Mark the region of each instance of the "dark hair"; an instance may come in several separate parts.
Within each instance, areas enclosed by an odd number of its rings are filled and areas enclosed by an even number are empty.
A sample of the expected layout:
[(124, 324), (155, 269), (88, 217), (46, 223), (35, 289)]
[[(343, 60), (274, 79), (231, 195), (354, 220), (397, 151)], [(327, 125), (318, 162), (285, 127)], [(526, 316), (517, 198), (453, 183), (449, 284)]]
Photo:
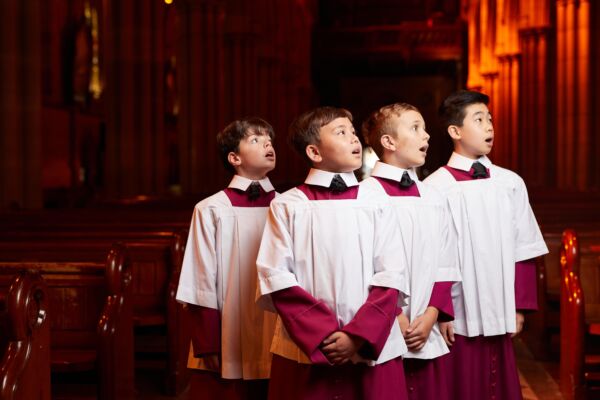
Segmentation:
[(374, 150), (378, 157), (382, 157), (383, 151), (383, 147), (381, 143), (381, 137), (384, 135), (393, 135), (395, 126), (391, 122), (391, 117), (400, 117), (402, 113), (411, 110), (419, 112), (419, 110), (414, 106), (407, 103), (396, 103), (387, 105), (370, 114), (367, 119), (363, 122), (361, 132), (366, 143)]
[(289, 131), (289, 139), (292, 146), (303, 158), (310, 162), (310, 160), (306, 154), (306, 146), (319, 143), (320, 139), (320, 129), (334, 120), (338, 118), (347, 118), (352, 122), (352, 115), (347, 109), (332, 107), (320, 107), (304, 113), (295, 119), (290, 126)]
[(275, 136), (273, 128), (269, 123), (262, 119), (257, 117), (250, 117), (236, 120), (227, 125), (222, 131), (217, 134), (217, 142), (219, 154), (226, 169), (232, 173), (236, 172), (234, 167), (228, 162), (228, 156), (230, 152), (238, 153), (240, 141), (245, 137), (254, 134), (263, 135), (267, 135), (273, 140)]
[(464, 119), (466, 116), (466, 109), (469, 105), (481, 103), (487, 105), (489, 102), (489, 96), (479, 92), (464, 90), (460, 90), (450, 95), (444, 100), (439, 109), (439, 116), (444, 128), (446, 129), (451, 125), (462, 126)]

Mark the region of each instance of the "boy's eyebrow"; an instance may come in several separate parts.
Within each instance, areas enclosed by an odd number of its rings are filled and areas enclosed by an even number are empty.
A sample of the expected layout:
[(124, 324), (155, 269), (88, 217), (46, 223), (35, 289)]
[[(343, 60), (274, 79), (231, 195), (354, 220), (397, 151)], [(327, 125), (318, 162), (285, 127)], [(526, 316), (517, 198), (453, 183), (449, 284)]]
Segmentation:
[[(334, 129), (343, 128), (347, 128), (348, 126), (349, 125), (340, 124), (342, 125), (335, 126)], [(353, 126), (349, 126), (352, 127), (353, 129)]]

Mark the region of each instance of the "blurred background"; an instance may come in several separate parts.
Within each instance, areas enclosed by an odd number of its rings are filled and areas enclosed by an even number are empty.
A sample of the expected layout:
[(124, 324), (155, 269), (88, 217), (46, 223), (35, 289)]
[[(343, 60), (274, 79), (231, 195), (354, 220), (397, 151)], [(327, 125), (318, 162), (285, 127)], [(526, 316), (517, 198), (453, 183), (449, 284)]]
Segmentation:
[[(447, 161), (453, 149), (436, 116), (441, 101), (456, 89), (475, 89), (490, 95), (496, 133), (491, 160), (522, 175), (551, 254), (538, 258), (538, 312), (528, 316), (525, 331), (515, 343), (525, 399), (600, 398), (600, 97), (600, 2), (591, 0), (0, 0), (0, 262), (16, 269), (43, 269), (41, 261), (52, 263), (44, 276), (51, 283), (57, 260), (103, 262), (114, 241), (126, 242), (133, 264), (135, 342), (135, 392), (138, 398), (154, 399), (185, 394), (188, 376), (185, 368), (189, 339), (177, 313), (182, 310), (173, 297), (193, 204), (226, 186), (231, 178), (217, 158), (215, 136), (230, 120), (255, 115), (268, 120), (276, 130), (277, 168), (269, 175), (280, 192), (303, 181), (308, 167), (287, 145), (287, 127), (297, 115), (320, 104), (344, 107), (352, 112), (357, 130), (368, 113), (391, 102), (408, 102), (420, 108), (431, 136), (427, 160), (419, 174), (426, 176)], [(68, 335), (82, 320), (93, 334), (97, 324), (84, 309), (92, 297), (78, 274), (72, 287), (53, 289), (53, 305), (64, 299), (65, 307), (51, 315), (53, 332), (64, 326)], [(53, 366), (52, 391), (54, 397), (60, 382)], [(134, 358), (130, 342), (120, 356)], [(94, 379), (93, 394), (104, 386)], [(125, 382), (130, 393), (134, 383)]]
[(0, 3), (0, 208), (80, 207), (94, 202), (142, 196), (204, 195), (221, 189), (230, 179), (215, 157), (215, 134), (233, 119), (254, 114), (271, 122), (277, 132), (278, 165), (271, 178), (282, 189), (301, 181), (307, 168), (286, 144), (287, 128), (294, 117), (312, 107), (325, 104), (348, 108), (354, 115), (357, 128), (369, 112), (390, 102), (405, 101), (416, 105), (423, 113), (432, 138), (424, 176), (446, 162), (452, 148), (435, 115), (442, 98), (458, 88), (478, 89), (490, 95), (498, 138), (492, 156), (493, 162), (520, 172), (530, 188), (597, 193), (600, 186), (600, 143), (597, 133), (600, 120), (598, 50), (600, 7), (595, 1), (537, 0), (255, 0), (74, 0), (4, 1)]

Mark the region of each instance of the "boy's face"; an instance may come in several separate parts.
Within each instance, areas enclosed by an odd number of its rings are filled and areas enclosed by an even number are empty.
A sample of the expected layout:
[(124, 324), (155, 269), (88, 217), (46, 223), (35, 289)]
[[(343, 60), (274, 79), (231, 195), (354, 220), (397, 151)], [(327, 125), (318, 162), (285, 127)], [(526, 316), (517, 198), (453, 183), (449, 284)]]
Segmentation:
[(465, 112), (465, 116), (462, 126), (451, 125), (448, 129), (451, 136), (455, 144), (455, 150), (460, 154), (473, 159), (489, 154), (493, 146), (494, 132), (491, 114), (485, 104), (481, 103), (476, 103), (466, 107)]
[(342, 172), (351, 172), (361, 167), (362, 163), (362, 147), (350, 120), (345, 118), (337, 118), (320, 128), (319, 134), (320, 140), (318, 144), (311, 145), (307, 146), (306, 151), (315, 168), (337, 173)]
[(273, 147), (271, 137), (267, 134), (259, 131), (257, 132), (250, 132), (239, 142), (239, 150), (237, 153), (233, 152), (229, 153), (228, 160), (234, 167), (238, 175), (254, 180), (259, 180), (264, 178), (268, 172), (274, 169), (276, 160), (275, 151)]
[(424, 164), (428, 147), (429, 134), (425, 131), (425, 122), (421, 114), (414, 110), (409, 110), (401, 113), (401, 116), (394, 116), (390, 122), (393, 127), (394, 135), (383, 135), (381, 139), (383, 147), (391, 151), (385, 153), (383, 161), (392, 165), (402, 168), (407, 169), (420, 166)]

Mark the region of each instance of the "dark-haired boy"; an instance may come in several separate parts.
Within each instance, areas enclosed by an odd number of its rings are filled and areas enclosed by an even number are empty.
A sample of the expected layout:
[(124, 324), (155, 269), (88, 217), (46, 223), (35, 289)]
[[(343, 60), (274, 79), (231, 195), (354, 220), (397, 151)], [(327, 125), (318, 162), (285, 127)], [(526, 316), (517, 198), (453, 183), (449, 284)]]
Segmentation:
[(323, 107), (307, 112), (295, 120), (290, 129), (291, 141), (295, 148), (313, 166), (303, 184), (286, 192), (272, 202), (257, 262), (260, 293), (259, 302), (279, 315), (271, 349), (273, 354), (269, 399), (406, 399), (401, 356), (407, 350), (395, 316), (408, 293), (405, 263), (396, 256), (402, 253), (402, 239), (386, 197), (359, 186), (353, 173), (362, 163), (362, 149), (351, 122), (353, 116), (345, 109)]
[(270, 203), (275, 196), (275, 190), (266, 175), (275, 167), (275, 152), (272, 145), (274, 133), (270, 124), (259, 118), (235, 120), (217, 135), (217, 141), (221, 158), (226, 168), (235, 174), (227, 188), (203, 200), (195, 206), (190, 229), (176, 299), (187, 304), (192, 327), (192, 343), (187, 367), (194, 369), (188, 397), (247, 399), (266, 398), (271, 358), (269, 348), (276, 318), (257, 307), (255, 300), (257, 287), (256, 258)]
[(417, 108), (407, 103), (395, 103), (382, 107), (371, 114), (363, 123), (362, 132), (366, 141), (380, 158), (371, 172), (371, 177), (361, 182), (361, 186), (367, 186), (389, 196), (393, 208), (399, 212), (397, 223), (402, 231), (406, 253), (397, 256), (406, 258), (409, 270), (411, 298), (399, 318), (409, 352), (404, 355), (404, 363), (409, 398), (421, 400), (451, 400), (446, 382), (448, 374), (444, 359), (449, 350), (439, 329), (453, 319), (451, 292), (453, 283), (460, 281), (455, 229), (451, 219), (446, 198), (438, 190), (420, 181), (414, 168), (424, 165), (430, 135), (426, 131), (425, 121)]
[(453, 302), (455, 313), (452, 329), (445, 333), (452, 347), (448, 360), (453, 375), (451, 390), (454, 398), (468, 400), (496, 398), (509, 400), (522, 398), (511, 338), (521, 331), (524, 319), (523, 312), (537, 309), (535, 258), (548, 252), (529, 203), (525, 183), (516, 173), (492, 164), (487, 156), (493, 147), (494, 133), (491, 114), (487, 106), (489, 99), (487, 95), (471, 91), (459, 91), (446, 98), (440, 108), (440, 116), (454, 144), (454, 151), (447, 165), (439, 169), (427, 178), (426, 182), (437, 187), (447, 194), (454, 223), (457, 227), (459, 242), (459, 254), (462, 282), (453, 288)]

